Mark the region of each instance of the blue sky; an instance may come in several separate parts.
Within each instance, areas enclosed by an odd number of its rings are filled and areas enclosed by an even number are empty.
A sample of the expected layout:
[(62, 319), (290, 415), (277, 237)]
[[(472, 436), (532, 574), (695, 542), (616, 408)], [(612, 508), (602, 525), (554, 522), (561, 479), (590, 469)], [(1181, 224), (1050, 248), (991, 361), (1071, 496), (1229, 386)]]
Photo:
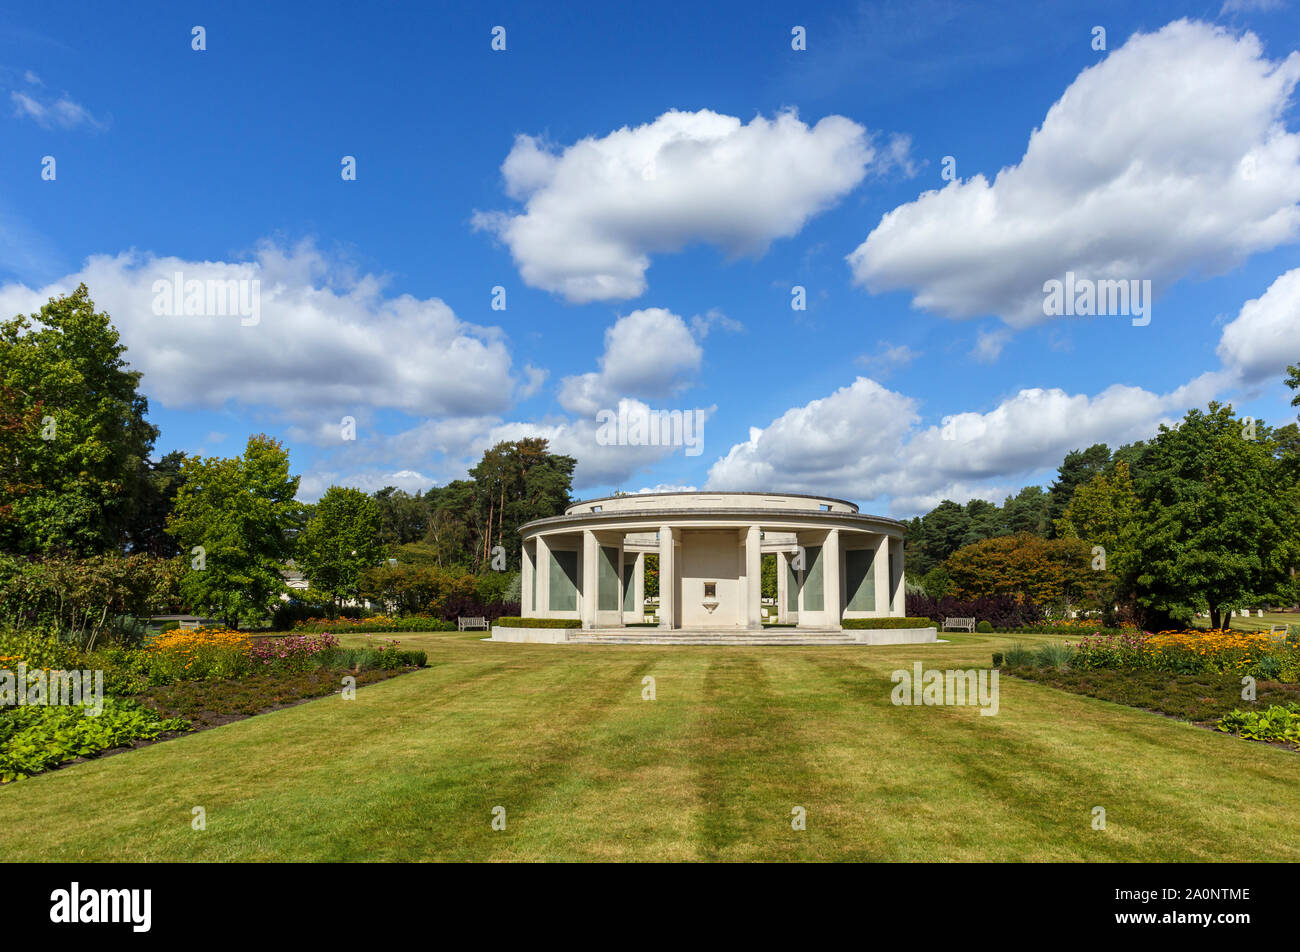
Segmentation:
[[(308, 499), (332, 483), (423, 489), (458, 477), (496, 440), (538, 433), (579, 458), (577, 495), (666, 487), (803, 490), (847, 496), (876, 511), (907, 517), (946, 498), (993, 498), (1049, 477), (1065, 451), (1103, 439), (1117, 446), (1215, 397), (1274, 424), (1295, 419), (1279, 368), (1300, 360), (1300, 111), (1300, 16), (1294, 3), (977, 5), (921, 4), (658, 4), (640, 11), (595, 4), (552, 13), (527, 5), (137, 4), (126, 18), (94, 3), (0, 11), (0, 311), (24, 313), (83, 279), (120, 328), (167, 450), (234, 455), (252, 431), (285, 438)], [(1036, 305), (1043, 283), (1065, 273), (1153, 282), (1150, 324), (1120, 316), (1046, 317)], [(154, 313), (152, 283), (173, 275), (260, 281), (260, 320)], [(599, 444), (596, 412), (626, 406), (705, 413), (700, 450)], [(342, 180), (342, 156), (356, 157), (356, 180)], [(807, 310), (791, 309), (793, 286), (806, 288)], [(792, 27), (806, 28), (806, 50), (792, 50)], [(341, 438), (341, 417), (356, 418), (356, 439)], [(191, 49), (193, 26), (205, 27), (206, 50)], [(491, 49), (493, 27), (505, 26), (505, 51)], [(41, 179), (44, 156), (56, 160), (54, 181)], [(944, 156), (955, 159), (956, 182), (943, 179)], [(493, 287), (505, 288), (505, 310), (493, 310)]]

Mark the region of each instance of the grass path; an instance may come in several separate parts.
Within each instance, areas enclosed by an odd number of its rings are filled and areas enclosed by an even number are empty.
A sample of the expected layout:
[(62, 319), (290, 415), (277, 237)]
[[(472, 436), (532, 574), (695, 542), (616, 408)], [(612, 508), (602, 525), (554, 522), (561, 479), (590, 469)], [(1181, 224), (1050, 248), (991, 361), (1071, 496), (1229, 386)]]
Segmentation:
[[(948, 645), (824, 648), (545, 646), (484, 644), (477, 634), (403, 635), (403, 645), (428, 650), (431, 668), (362, 688), (355, 701), (328, 698), (0, 787), (0, 816), (11, 860), (945, 860), (1300, 860), (1300, 755), (1039, 685), (1003, 678), (1000, 714), (983, 718), (974, 707), (892, 707), (890, 672), (918, 660), (937, 668), (984, 666), (1012, 637), (958, 634)], [(790, 829), (795, 805), (807, 809), (807, 831)], [(207, 831), (190, 829), (194, 806), (207, 810)], [(506, 807), (506, 831), (491, 829), (492, 807)], [(1107, 830), (1091, 829), (1092, 807), (1106, 808)], [(656, 701), (641, 700), (646, 676), (655, 678)]]

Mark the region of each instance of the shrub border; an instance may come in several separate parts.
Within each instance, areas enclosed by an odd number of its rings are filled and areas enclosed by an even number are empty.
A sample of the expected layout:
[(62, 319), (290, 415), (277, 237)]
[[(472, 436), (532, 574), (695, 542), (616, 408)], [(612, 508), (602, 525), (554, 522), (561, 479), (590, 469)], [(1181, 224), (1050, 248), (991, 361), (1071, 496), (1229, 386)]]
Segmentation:
[(534, 628), (575, 629), (581, 627), (581, 621), (577, 619), (562, 619), (508, 616), (501, 616), (493, 624), (507, 628)]
[(936, 626), (929, 617), (879, 617), (877, 618), (846, 618), (842, 620), (841, 627), (846, 630), (875, 630), (929, 628)]

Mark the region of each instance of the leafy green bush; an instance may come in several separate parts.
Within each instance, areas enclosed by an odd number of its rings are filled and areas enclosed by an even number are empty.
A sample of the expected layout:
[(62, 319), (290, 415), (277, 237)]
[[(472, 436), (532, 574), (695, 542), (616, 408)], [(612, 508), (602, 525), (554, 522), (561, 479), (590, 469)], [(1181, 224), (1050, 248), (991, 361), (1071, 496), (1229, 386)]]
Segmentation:
[(908, 629), (934, 627), (934, 623), (927, 617), (877, 617), (875, 618), (846, 618), (842, 620), (842, 627), (847, 630)]
[(494, 623), (500, 626), (510, 628), (581, 628), (581, 621), (577, 619), (565, 619), (537, 618), (513, 616), (503, 616)]
[(1217, 726), (1220, 731), (1238, 734), (1247, 739), (1290, 743), (1300, 747), (1300, 703), (1291, 702), (1285, 705), (1272, 705), (1263, 711), (1245, 712), (1235, 709), (1220, 720)]
[(22, 779), (83, 756), (90, 756), (111, 748), (128, 746), (137, 741), (154, 739), (164, 732), (188, 730), (188, 722), (180, 718), (164, 718), (133, 700), (104, 697), (102, 710), (98, 716), (89, 716), (85, 708), (73, 706), (24, 706), (0, 709), (0, 784)]
[(990, 622), (986, 621), (979, 621), (976, 626), (976, 632), (981, 633), (993, 633), (993, 627)]
[(24, 662), (29, 668), (68, 669), (84, 667), (81, 663), (82, 654), (76, 646), (61, 639), (56, 628), (47, 626), (22, 630), (6, 629), (0, 630), (0, 667), (16, 668), (17, 663)]

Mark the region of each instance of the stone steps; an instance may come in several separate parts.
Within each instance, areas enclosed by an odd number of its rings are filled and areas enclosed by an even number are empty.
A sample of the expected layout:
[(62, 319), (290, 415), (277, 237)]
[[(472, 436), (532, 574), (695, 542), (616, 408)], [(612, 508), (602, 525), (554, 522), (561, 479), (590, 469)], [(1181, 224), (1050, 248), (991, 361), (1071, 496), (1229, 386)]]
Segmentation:
[(569, 644), (666, 645), (815, 646), (838, 646), (860, 644), (855, 634), (838, 631), (797, 630), (786, 629), (771, 632), (727, 631), (664, 631), (647, 630), (643, 633), (620, 632), (612, 633), (571, 631), (566, 639)]

